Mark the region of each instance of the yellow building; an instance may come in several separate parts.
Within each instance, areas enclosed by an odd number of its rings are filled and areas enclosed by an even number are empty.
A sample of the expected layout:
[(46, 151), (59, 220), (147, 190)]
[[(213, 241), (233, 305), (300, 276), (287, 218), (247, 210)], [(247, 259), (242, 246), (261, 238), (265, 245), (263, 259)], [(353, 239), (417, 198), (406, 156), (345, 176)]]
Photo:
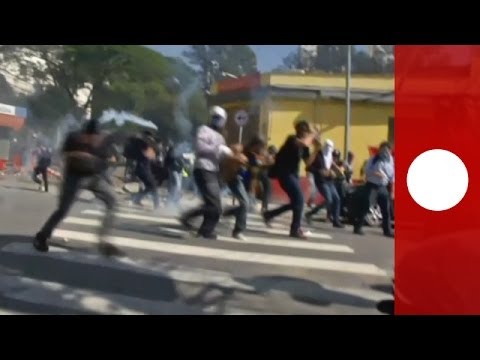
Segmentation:
[[(218, 83), (213, 86), (210, 104), (223, 106), (227, 111), (231, 120), (235, 119), (235, 115), (242, 109), (249, 114), (249, 123), (243, 128), (242, 142), (246, 143), (252, 136), (259, 134), (268, 140), (269, 144), (281, 146), (287, 136), (293, 133), (293, 124), (297, 121), (303, 119), (319, 125), (322, 131), (322, 138), (333, 140), (337, 149), (344, 151), (346, 113), (345, 94), (346, 85), (345, 76), (339, 75), (284, 73), (271, 73), (267, 74), (257, 74), (237, 79), (229, 79)], [(394, 82), (393, 77), (375, 76), (353, 76), (351, 84), (351, 144), (350, 149), (355, 155), (355, 176), (359, 176), (361, 166), (369, 156), (368, 148), (376, 145), (385, 140), (393, 141), (393, 124), (394, 108), (393, 104)], [(227, 138), (230, 143), (239, 141), (239, 128), (234, 121), (229, 121), (227, 129)]]

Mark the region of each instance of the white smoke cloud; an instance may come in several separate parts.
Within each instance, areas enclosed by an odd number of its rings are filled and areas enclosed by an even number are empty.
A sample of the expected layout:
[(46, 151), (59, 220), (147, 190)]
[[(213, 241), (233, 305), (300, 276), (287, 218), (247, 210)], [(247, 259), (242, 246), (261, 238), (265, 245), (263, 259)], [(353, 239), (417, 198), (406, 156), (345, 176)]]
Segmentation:
[(99, 120), (101, 124), (105, 124), (114, 121), (119, 128), (125, 125), (125, 123), (132, 123), (148, 129), (158, 130), (158, 128), (152, 121), (146, 120), (130, 113), (123, 111), (119, 112), (112, 109), (108, 109), (110, 110), (105, 110)]
[(193, 126), (189, 118), (189, 101), (190, 99), (200, 87), (200, 79), (196, 78), (193, 82), (188, 85), (178, 96), (174, 114), (175, 124), (179, 132), (179, 134), (182, 138), (186, 138), (190, 136), (193, 128)]

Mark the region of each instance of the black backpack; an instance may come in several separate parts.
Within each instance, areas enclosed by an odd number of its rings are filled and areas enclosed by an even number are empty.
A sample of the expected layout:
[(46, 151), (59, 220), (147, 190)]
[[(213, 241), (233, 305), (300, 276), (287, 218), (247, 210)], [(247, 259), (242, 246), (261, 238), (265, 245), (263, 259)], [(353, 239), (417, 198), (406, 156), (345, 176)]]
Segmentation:
[(68, 156), (66, 160), (67, 167), (69, 171), (80, 176), (92, 176), (98, 174), (106, 169), (108, 164), (107, 159), (99, 156), (99, 153), (104, 152), (101, 150), (105, 145), (105, 136), (100, 134), (86, 135), (88, 134), (76, 134), (78, 135), (70, 137), (67, 141), (72, 142), (72, 147), (80, 149), (90, 149), (90, 151), (82, 150), (78, 150)]
[(128, 138), (124, 148), (123, 156), (127, 159), (132, 160), (137, 160), (139, 156), (140, 149), (142, 140), (136, 137), (131, 137), (129, 138)]

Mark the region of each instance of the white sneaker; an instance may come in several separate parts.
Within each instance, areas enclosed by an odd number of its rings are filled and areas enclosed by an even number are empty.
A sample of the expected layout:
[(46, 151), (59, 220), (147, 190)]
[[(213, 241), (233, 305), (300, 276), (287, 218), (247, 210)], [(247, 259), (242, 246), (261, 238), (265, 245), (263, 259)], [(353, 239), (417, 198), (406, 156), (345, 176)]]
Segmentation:
[(240, 233), (236, 233), (232, 235), (233, 238), (238, 240), (245, 241), (247, 240), (244, 234)]

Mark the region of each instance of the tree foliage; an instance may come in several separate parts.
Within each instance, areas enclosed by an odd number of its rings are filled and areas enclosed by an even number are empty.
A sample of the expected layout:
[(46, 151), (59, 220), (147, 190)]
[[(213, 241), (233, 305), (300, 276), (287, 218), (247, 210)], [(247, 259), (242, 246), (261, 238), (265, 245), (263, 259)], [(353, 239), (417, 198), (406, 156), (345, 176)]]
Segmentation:
[[(144, 46), (127, 45), (0, 45), (0, 70), (13, 72), (18, 77), (33, 84), (37, 91), (28, 100), (29, 109), (37, 124), (51, 128), (55, 126), (55, 120), (60, 119), (67, 114), (73, 114), (79, 120), (89, 108), (92, 112), (92, 116), (98, 117), (107, 109), (130, 112), (155, 122), (159, 128), (161, 133), (169, 136), (178, 137), (180, 133), (175, 122), (174, 112), (177, 97), (196, 79), (196, 72), (183, 62), (168, 58)], [(206, 104), (198, 100), (198, 96), (194, 93), (190, 96), (194, 99), (185, 112), (190, 117), (199, 122), (198, 116), (191, 115), (190, 112), (204, 114), (206, 110)]]
[[(311, 70), (322, 71), (328, 73), (341, 73), (345, 72), (347, 65), (347, 61), (348, 45), (318, 45), (316, 54), (313, 59), (309, 59), (313, 66)], [(393, 73), (393, 63), (383, 63), (379, 58), (370, 56), (366, 53), (357, 49), (356, 47), (352, 47), (352, 73), (370, 74)], [(283, 59), (283, 68), (290, 69), (304, 69), (305, 60), (301, 56), (300, 51), (294, 51)]]
[(208, 90), (213, 83), (231, 75), (239, 77), (245, 75), (250, 74), (257, 71), (257, 61), (255, 53), (248, 45), (190, 45), (189, 49), (183, 52), (183, 56), (188, 59), (191, 64), (198, 68), (198, 72), (202, 79), (204, 90)]

